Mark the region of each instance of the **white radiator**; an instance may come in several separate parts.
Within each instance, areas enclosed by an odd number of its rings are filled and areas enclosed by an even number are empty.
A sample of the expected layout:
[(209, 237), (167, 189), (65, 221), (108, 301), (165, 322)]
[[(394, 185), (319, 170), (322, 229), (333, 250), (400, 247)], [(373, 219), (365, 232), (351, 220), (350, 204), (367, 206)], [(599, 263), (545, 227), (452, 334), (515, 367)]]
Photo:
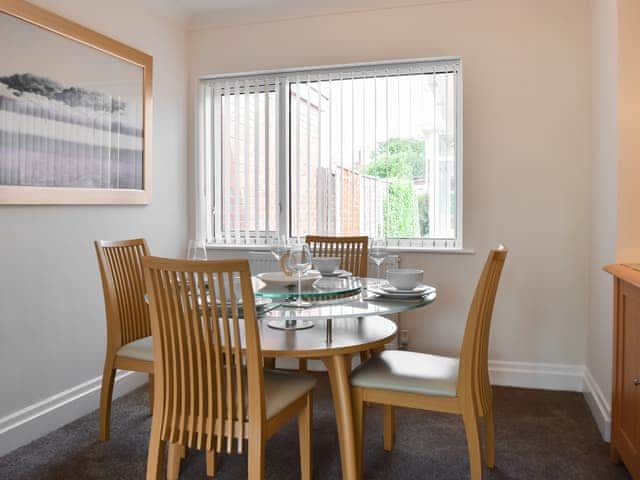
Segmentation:
[(249, 262), (252, 275), (256, 275), (261, 273), (280, 270), (279, 263), (270, 251), (251, 251), (248, 255)]

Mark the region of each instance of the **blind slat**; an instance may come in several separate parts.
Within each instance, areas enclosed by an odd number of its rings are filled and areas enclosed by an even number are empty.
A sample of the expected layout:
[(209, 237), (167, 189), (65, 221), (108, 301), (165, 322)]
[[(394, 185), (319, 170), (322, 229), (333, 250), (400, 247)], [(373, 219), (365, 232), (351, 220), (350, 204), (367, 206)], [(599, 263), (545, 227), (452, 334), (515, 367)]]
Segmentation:
[[(257, 90), (254, 95), (254, 197), (253, 201), (254, 207), (254, 232), (258, 232), (260, 227), (259, 226), (259, 170), (260, 161), (259, 163), (260, 147), (260, 109), (259, 94)], [(253, 242), (258, 243), (257, 234)]]
[[(265, 221), (265, 235), (270, 229), (269, 217), (270, 207), (270, 197), (269, 192), (270, 188), (270, 168), (269, 164), (270, 152), (270, 142), (269, 144), (270, 136), (270, 101), (268, 91), (265, 94), (265, 114), (264, 118), (265, 128), (264, 154), (265, 162), (264, 160), (265, 176), (265, 213), (264, 217)], [(265, 237), (269, 237), (266, 234)]]
[(240, 96), (239, 91), (239, 82), (236, 80), (234, 87), (234, 113), (233, 117), (234, 129), (234, 142), (235, 144), (233, 158), (232, 160), (235, 174), (234, 176), (235, 180), (233, 184), (234, 221), (235, 241), (238, 245), (240, 242), (240, 189), (241, 182), (238, 181), (239, 177), (238, 173), (240, 161), (240, 117), (239, 100)]
[(296, 179), (296, 189), (295, 202), (292, 206), (292, 211), (295, 215), (294, 220), (295, 235), (299, 236), (298, 230), (299, 230), (301, 209), (300, 205), (301, 169), (299, 162), (301, 150), (301, 133), (300, 94), (301, 88), (300, 83), (296, 83), (296, 93), (295, 97), (296, 101), (296, 149), (295, 154), (297, 162), (295, 163)]
[[(311, 100), (310, 77), (307, 75), (306, 84), (306, 107), (307, 121), (306, 125), (307, 147), (307, 157), (306, 161), (307, 165), (307, 186), (305, 194), (306, 197), (305, 202), (307, 206), (311, 206), (311, 166), (312, 162), (311, 153)], [(307, 210), (306, 220), (307, 218), (306, 227), (306, 231), (311, 232), (311, 212)]]
[(243, 244), (248, 244), (250, 234), (253, 230), (250, 223), (250, 205), (249, 198), (251, 190), (251, 180), (253, 177), (249, 174), (250, 156), (250, 109), (249, 80), (245, 78), (243, 99), (244, 105), (244, 115), (243, 119), (244, 141), (243, 164), (242, 168), (245, 186), (243, 198), (244, 232)]

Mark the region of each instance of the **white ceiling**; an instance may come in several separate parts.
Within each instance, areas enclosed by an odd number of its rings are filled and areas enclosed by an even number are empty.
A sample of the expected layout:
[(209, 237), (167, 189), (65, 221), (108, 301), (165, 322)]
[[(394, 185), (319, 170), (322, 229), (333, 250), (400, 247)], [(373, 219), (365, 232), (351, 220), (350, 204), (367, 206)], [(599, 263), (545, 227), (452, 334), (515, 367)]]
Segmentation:
[(155, 10), (160, 14), (174, 19), (193, 29), (225, 27), (282, 20), (303, 17), (345, 13), (359, 11), (402, 7), (438, 3), (466, 1), (471, 0), (143, 0), (147, 8)]

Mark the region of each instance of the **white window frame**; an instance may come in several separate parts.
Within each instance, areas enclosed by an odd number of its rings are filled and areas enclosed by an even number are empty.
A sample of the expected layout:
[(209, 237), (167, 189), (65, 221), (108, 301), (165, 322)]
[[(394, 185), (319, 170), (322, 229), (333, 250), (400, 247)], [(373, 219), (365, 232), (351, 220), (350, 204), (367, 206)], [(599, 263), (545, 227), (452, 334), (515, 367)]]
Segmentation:
[[(253, 77), (272, 76), (292, 77), (310, 72), (317, 74), (327, 73), (333, 75), (342, 71), (362, 70), (364, 75), (367, 68), (402, 67), (409, 69), (417, 64), (456, 64), (458, 69), (456, 80), (455, 132), (456, 152), (456, 239), (406, 238), (387, 238), (389, 248), (398, 252), (475, 253), (472, 249), (463, 248), (463, 69), (461, 57), (441, 57), (379, 62), (371, 62), (335, 65), (199, 76), (196, 80), (195, 97), (196, 151), (195, 180), (195, 238), (206, 239), (209, 248), (242, 249), (266, 249), (265, 238), (255, 238), (252, 243), (237, 244), (217, 243), (213, 241), (215, 198), (213, 162), (206, 161), (211, 156), (207, 149), (207, 136), (212, 134), (205, 109), (206, 82), (214, 80), (233, 79), (240, 81)], [(285, 132), (279, 136), (278, 183), (278, 216), (279, 234), (289, 235), (290, 154), (289, 143), (289, 80), (280, 80), (278, 93), (283, 100), (278, 103), (279, 117), (278, 131)]]

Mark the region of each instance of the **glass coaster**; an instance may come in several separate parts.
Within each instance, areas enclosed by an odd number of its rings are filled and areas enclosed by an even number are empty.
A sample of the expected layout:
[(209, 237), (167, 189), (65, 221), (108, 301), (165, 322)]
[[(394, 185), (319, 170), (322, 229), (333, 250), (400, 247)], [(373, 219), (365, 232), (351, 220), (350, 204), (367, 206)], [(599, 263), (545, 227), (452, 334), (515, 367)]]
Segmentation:
[(299, 330), (312, 328), (314, 324), (311, 320), (299, 319), (295, 320), (291, 319), (272, 319), (267, 322), (267, 325), (271, 328), (282, 330)]

